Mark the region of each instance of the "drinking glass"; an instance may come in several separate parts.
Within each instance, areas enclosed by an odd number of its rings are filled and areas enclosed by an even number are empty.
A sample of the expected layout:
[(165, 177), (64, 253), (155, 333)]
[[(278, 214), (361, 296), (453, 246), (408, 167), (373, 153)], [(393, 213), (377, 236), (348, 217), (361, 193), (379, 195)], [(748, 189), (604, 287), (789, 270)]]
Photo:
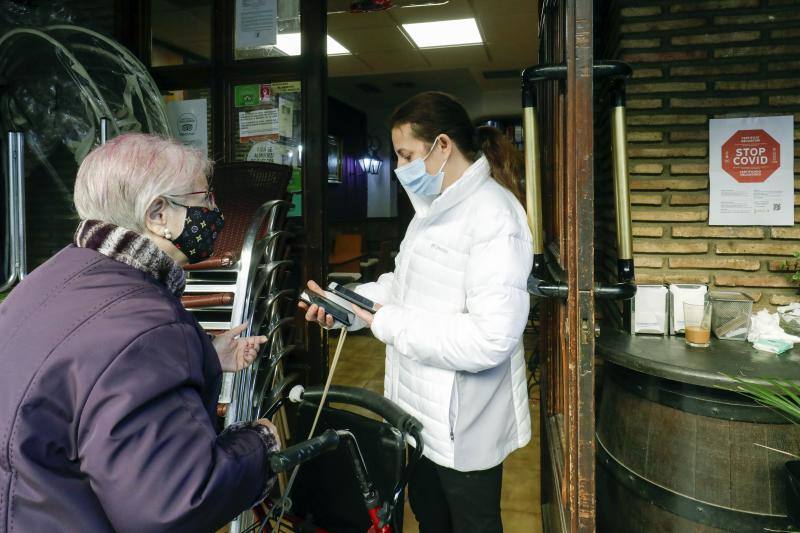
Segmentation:
[(711, 323), (712, 306), (711, 302), (697, 303), (684, 302), (685, 340), (687, 345), (695, 347), (707, 347), (710, 345)]

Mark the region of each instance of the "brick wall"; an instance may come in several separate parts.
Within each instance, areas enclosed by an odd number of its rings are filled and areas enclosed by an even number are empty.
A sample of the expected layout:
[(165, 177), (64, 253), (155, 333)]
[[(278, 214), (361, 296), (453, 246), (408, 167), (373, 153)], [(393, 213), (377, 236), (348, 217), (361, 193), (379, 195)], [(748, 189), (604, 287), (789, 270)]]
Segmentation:
[[(709, 226), (708, 119), (766, 115), (795, 115), (795, 140), (800, 139), (800, 0), (723, 0), (665, 1), (621, 0), (614, 4), (603, 23), (606, 56), (628, 61), (636, 70), (628, 86), (628, 145), (635, 260), (638, 283), (683, 282), (709, 283), (713, 288), (742, 290), (756, 299), (756, 307), (771, 307), (800, 299), (786, 269), (796, 267), (791, 255), (800, 249), (800, 227), (731, 227)], [(800, 154), (795, 154), (795, 189), (800, 188)], [(800, 221), (800, 209), (795, 208), (795, 222)], [(795, 203), (800, 205), (800, 194), (795, 194)]]

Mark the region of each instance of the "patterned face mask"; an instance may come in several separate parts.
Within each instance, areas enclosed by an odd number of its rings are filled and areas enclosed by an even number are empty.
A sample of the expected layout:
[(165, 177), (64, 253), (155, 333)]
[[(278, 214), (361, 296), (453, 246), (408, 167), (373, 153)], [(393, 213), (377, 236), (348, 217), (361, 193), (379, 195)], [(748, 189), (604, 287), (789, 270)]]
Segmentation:
[(178, 237), (172, 240), (174, 245), (188, 257), (190, 265), (207, 259), (212, 255), (214, 243), (224, 225), (224, 218), (218, 206), (211, 209), (200, 206), (186, 206), (171, 201), (175, 205), (186, 208), (187, 212), (183, 231)]

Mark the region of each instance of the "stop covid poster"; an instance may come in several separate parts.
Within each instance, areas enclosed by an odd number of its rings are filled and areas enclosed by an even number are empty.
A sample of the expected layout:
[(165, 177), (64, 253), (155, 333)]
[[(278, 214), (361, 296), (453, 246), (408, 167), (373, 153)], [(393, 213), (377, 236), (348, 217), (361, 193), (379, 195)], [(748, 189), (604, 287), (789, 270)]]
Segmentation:
[(777, 116), (773, 117), (754, 117), (727, 119), (711, 119), (709, 126), (710, 225), (761, 225), (770, 226), (794, 224), (794, 157), (793, 116)]

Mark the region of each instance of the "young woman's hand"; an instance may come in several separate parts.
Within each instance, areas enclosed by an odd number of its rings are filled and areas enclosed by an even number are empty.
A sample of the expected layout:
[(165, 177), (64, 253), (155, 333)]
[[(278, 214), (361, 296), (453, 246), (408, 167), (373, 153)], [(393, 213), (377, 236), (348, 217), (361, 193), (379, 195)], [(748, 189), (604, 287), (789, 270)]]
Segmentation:
[[(331, 328), (334, 324), (334, 319), (330, 314), (326, 314), (324, 310), (315, 304), (308, 306), (305, 302), (299, 301), (298, 305), (301, 309), (306, 310), (305, 319), (309, 322), (314, 322), (325, 328)], [(309, 280), (307, 285), (310, 290), (319, 294), (323, 294), (324, 290), (315, 282), (313, 280)]]
[[(363, 321), (366, 325), (366, 327), (371, 328), (374, 319), (374, 315), (362, 309), (355, 305), (352, 305), (353, 311), (357, 317)], [(375, 304), (376, 310), (381, 308), (380, 304)]]
[[(306, 311), (305, 317), (307, 321), (317, 323), (323, 327), (330, 328), (334, 326), (334, 318), (329, 314), (325, 314), (324, 310), (318, 306), (313, 304), (309, 306), (304, 302), (300, 301), (297, 306)], [(371, 327), (373, 319), (373, 314), (363, 310), (357, 306), (351, 305), (352, 310), (357, 317), (364, 321), (367, 327)], [(309, 289), (318, 293), (324, 293), (324, 291), (315, 281), (311, 280), (307, 283)], [(380, 309), (380, 305), (376, 304), (376, 309)]]
[(248, 324), (244, 323), (221, 334), (214, 338), (213, 343), (218, 355), (222, 370), (226, 372), (235, 372), (248, 367), (253, 363), (258, 353), (260, 346), (268, 341), (266, 336), (257, 336), (238, 338), (234, 338), (247, 329)]

